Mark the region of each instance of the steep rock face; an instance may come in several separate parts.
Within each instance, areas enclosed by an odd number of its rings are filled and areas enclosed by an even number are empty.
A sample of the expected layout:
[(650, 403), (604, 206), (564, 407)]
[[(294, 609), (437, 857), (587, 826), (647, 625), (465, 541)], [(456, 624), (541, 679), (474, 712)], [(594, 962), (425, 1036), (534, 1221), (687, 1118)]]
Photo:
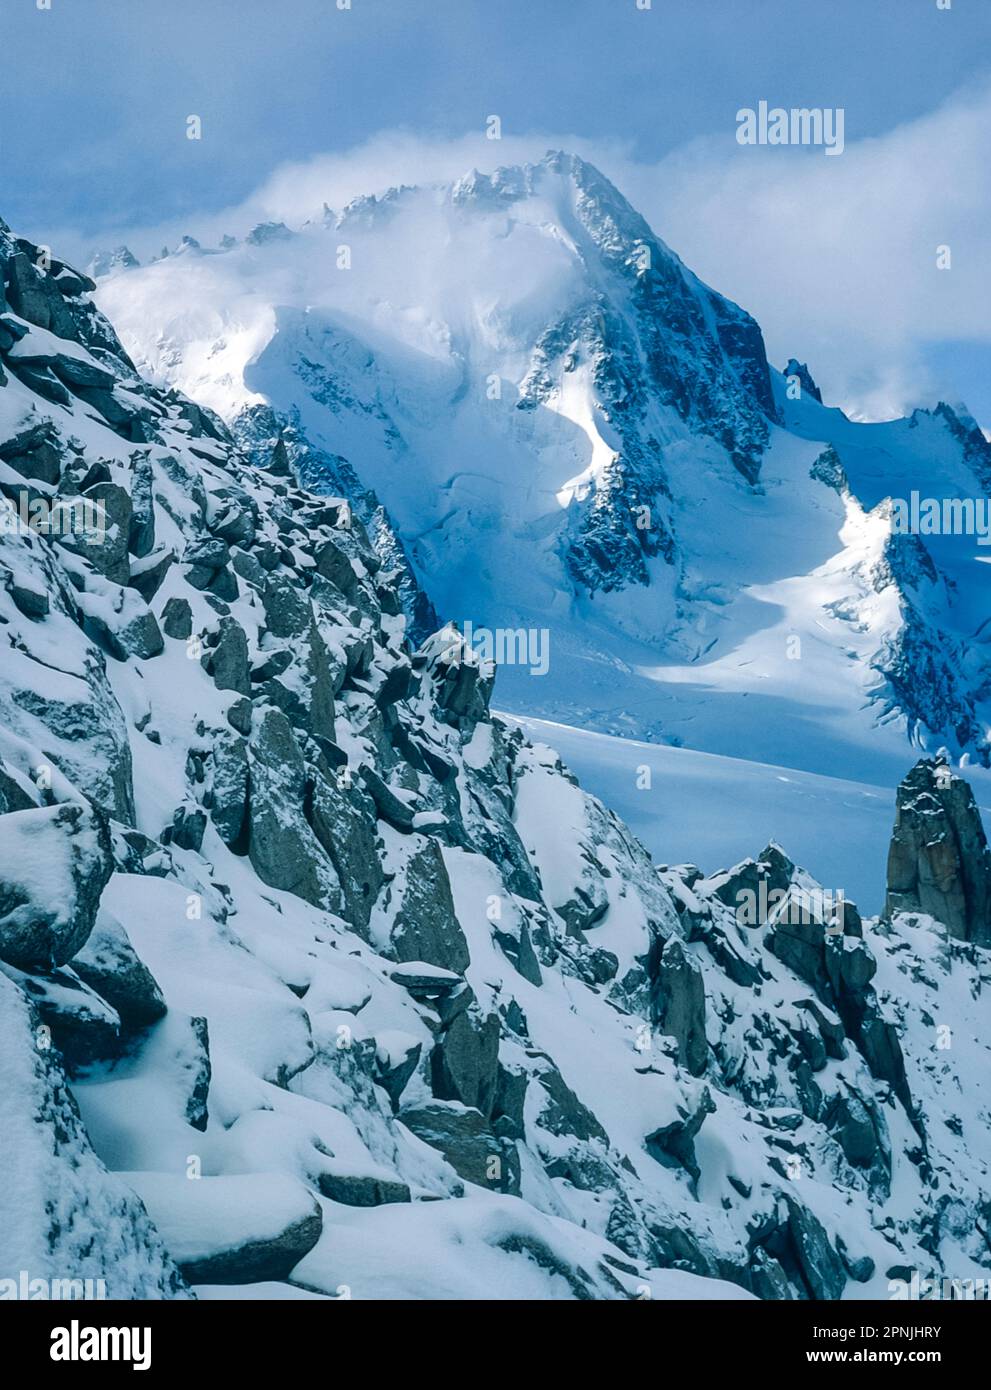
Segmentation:
[[(82, 536), (16, 526), (0, 535), (2, 669), (18, 679), (0, 690), (0, 842), (23, 843), (19, 826), (43, 824), (70, 870), (78, 823), (101, 827), (89, 899), (54, 910), (24, 853), (0, 861), (0, 944), (10, 915), (17, 960), (1, 958), (0, 1021), (15, 1031), (19, 1071), (0, 1102), (8, 1107), (17, 1219), (0, 1222), (0, 1277), (32, 1265), (52, 1237), (36, 1174), (86, 1218), (61, 1267), (103, 1275), (115, 1260), (124, 1295), (183, 1294), (177, 1266), (192, 1280), (280, 1281), (333, 1296), (458, 1298), (506, 1293), (529, 1298), (678, 1296), (691, 1272), (709, 1296), (834, 1298), (853, 1280), (880, 1298), (894, 1266), (964, 1271), (987, 1267), (986, 1047), (981, 1022), (982, 949), (936, 921), (901, 912), (882, 924), (823, 912), (795, 925), (780, 904), (748, 927), (738, 918), (738, 892), (768, 882), (790, 903), (818, 886), (775, 845), (726, 873), (657, 868), (626, 826), (579, 785), (550, 748), (529, 743), (489, 710), (495, 672), (451, 625), (414, 644), (395, 578), (348, 500), (304, 491), (281, 467), (257, 467), (210, 413), (138, 379), (105, 323), (72, 306), (82, 281), (38, 281), (17, 271), (21, 308), (79, 335), (61, 339), (18, 312), (1, 344), (0, 458), (25, 460), (51, 480), (0, 470), (0, 491), (16, 504), (26, 487), (53, 501), (92, 498), (99, 524)], [(42, 1052), (61, 1107), (52, 1126), (30, 1082)], [(157, 623), (162, 645), (129, 641), (134, 595)], [(954, 1013), (954, 1048), (933, 1051), (944, 1000)], [(111, 373), (114, 387), (92, 387), (62, 357)], [(176, 558), (148, 585), (145, 562), (160, 549)], [(28, 341), (32, 374), (6, 363)]]
[(888, 856), (886, 914), (890, 916), (900, 912), (924, 912), (945, 924), (952, 936), (984, 946), (991, 945), (991, 854), (973, 794), (966, 780), (953, 774), (944, 761), (923, 760), (908, 774), (898, 788), (895, 826)]
[(868, 633), (861, 652), (868, 674), (863, 687), (878, 728), (892, 724), (907, 734), (912, 746), (975, 756), (986, 767), (991, 753), (986, 735), (989, 665), (982, 624), (974, 631), (973, 604), (984, 583), (983, 566), (972, 563), (982, 544), (978, 521), (991, 465), (991, 447), (963, 409), (940, 403), (934, 410), (916, 410), (910, 418), (872, 427), (862, 437), (847, 419), (809, 402), (784, 406), (786, 422), (804, 435), (818, 430), (831, 442), (814, 462), (811, 475), (840, 493), (847, 516), (846, 549), (818, 573), (847, 573), (841, 596), (824, 605), (825, 611), (843, 624), (852, 643)]
[(685, 953), (679, 939), (672, 936), (661, 952), (655, 975), (655, 1020), (660, 1032), (674, 1037), (678, 1045), (678, 1061), (694, 1076), (702, 1076), (707, 1068), (707, 1047), (705, 1025), (705, 995), (703, 978), (698, 968)]
[(651, 407), (670, 408), (687, 427), (722, 444), (745, 481), (755, 484), (776, 412), (761, 331), (749, 315), (699, 282), (600, 173), (579, 158), (557, 152), (537, 165), (500, 173), (487, 180), (478, 175), (456, 186), (452, 198), (463, 205), (492, 195), (504, 202), (541, 195), (550, 179), (563, 179), (569, 189), (563, 226), (585, 262), (605, 268), (595, 293), (541, 333), (520, 386), (519, 409), (556, 408), (569, 374), (588, 374), (607, 437), (613, 436), (613, 458), (579, 485), (564, 558), (573, 584), (592, 593), (651, 582), (646, 561), (658, 557), (673, 565), (677, 542), (663, 516), (671, 496)]
[(886, 539), (880, 557), (870, 570), (871, 588), (878, 594), (896, 599), (898, 619), (871, 660), (872, 669), (883, 679), (883, 685), (872, 696), (884, 716), (901, 713), (908, 717), (912, 730), (945, 731), (951, 744), (959, 749), (973, 749), (986, 765), (989, 753), (978, 714), (980, 678), (975, 682), (972, 672), (982, 664), (981, 654), (972, 652), (969, 642), (956, 639), (945, 631), (951, 597), (946, 584), (920, 537), (912, 534), (893, 534)]
[[(602, 259), (602, 263), (632, 290), (639, 342), (628, 346), (642, 354), (649, 375), (640, 388), (654, 389), (664, 403), (673, 405), (682, 419), (717, 438), (727, 449), (739, 470), (753, 482), (759, 473), (760, 455), (768, 440), (768, 421), (777, 418), (760, 328), (749, 315), (699, 282), (601, 173), (576, 156), (555, 152), (538, 165), (501, 173), (487, 183), (505, 203), (534, 194), (550, 176), (567, 180), (574, 223)], [(636, 407), (628, 392), (636, 380), (632, 355), (611, 356), (615, 343), (606, 333), (599, 338), (603, 371), (601, 380), (612, 388), (605, 398), (607, 406)], [(463, 181), (451, 195), (462, 203), (486, 194), (478, 186), (486, 181), (476, 175), (469, 195)], [(570, 334), (557, 329), (562, 347), (571, 348)], [(518, 173), (518, 188), (505, 175)]]

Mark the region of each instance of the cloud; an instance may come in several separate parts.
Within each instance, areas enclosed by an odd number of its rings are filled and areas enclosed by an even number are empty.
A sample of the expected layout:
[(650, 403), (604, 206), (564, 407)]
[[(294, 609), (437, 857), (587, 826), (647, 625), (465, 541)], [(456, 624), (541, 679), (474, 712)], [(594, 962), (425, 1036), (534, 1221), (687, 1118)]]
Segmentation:
[[(987, 175), (987, 132), (991, 127), (991, 84), (985, 84), (882, 136), (858, 140), (849, 112), (843, 156), (826, 159), (822, 149), (738, 146), (732, 124), (722, 136), (695, 140), (653, 165), (636, 160), (632, 146), (550, 133), (488, 141), (478, 132), (455, 139), (428, 138), (411, 131), (384, 132), (349, 150), (278, 167), (244, 203), (216, 214), (150, 228), (109, 229), (103, 243), (127, 240), (142, 258), (189, 231), (208, 245), (227, 231), (238, 236), (260, 220), (281, 220), (295, 226), (320, 214), (324, 202), (337, 210), (359, 194), (381, 192), (392, 185), (450, 181), (474, 166), (484, 171), (541, 156), (549, 147), (575, 150), (599, 166), (698, 275), (754, 314), (764, 331), (771, 360), (780, 366), (791, 355), (807, 360), (827, 399), (864, 418), (888, 418), (954, 389), (928, 366), (932, 343), (988, 343), (991, 294), (991, 180)], [(937, 269), (937, 247), (949, 246), (952, 269)], [(62, 243), (84, 254), (76, 237)]]
[[(876, 138), (858, 141), (849, 137), (842, 157), (826, 159), (821, 150), (741, 147), (726, 141), (697, 142), (649, 170), (628, 169), (627, 192), (657, 229), (706, 281), (747, 307), (762, 324), (772, 357), (779, 364), (789, 355), (807, 357), (828, 398), (876, 417), (895, 414), (948, 385), (927, 373), (927, 345), (938, 341), (987, 342), (991, 336), (987, 307), (991, 300), (991, 182), (987, 170), (987, 133), (991, 126), (991, 85), (959, 97), (933, 113)], [(937, 269), (937, 247), (950, 247), (951, 269)]]

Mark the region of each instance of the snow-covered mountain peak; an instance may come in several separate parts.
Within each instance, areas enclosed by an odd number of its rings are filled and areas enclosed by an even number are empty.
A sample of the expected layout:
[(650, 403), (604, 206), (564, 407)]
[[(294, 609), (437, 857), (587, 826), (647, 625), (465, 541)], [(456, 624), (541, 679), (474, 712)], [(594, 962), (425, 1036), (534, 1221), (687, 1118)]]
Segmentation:
[(822, 403), (814, 379), (798, 356), (780, 373), (769, 367), (759, 326), (747, 312), (701, 282), (600, 171), (576, 155), (554, 150), (534, 163), (466, 173), (452, 184), (393, 187), (294, 232), (238, 243), (222, 254), (175, 257), (101, 280), (98, 296), (142, 369), (234, 422), (246, 410), (267, 406), (306, 444), (299, 458), (345, 460), (361, 491), (386, 507), (420, 585), (443, 617), (489, 629), (549, 629), (553, 656), (543, 678), (514, 668), (503, 676), (504, 699), (515, 709), (728, 753), (744, 738), (751, 756), (821, 771), (862, 769), (865, 756), (881, 781), (901, 775), (910, 741), (986, 756), (988, 665), (979, 632), (989, 570), (974, 536), (921, 537), (946, 584), (922, 596), (892, 581), (880, 605), (861, 548), (862, 520), (887, 497), (907, 501), (914, 493), (972, 499), (989, 487), (991, 448), (968, 414), (942, 405), (884, 424), (857, 424)]
[(119, 271), (138, 267), (140, 263), (127, 246), (122, 244), (111, 250), (98, 251), (93, 254), (87, 268), (90, 275), (96, 279), (102, 279)]

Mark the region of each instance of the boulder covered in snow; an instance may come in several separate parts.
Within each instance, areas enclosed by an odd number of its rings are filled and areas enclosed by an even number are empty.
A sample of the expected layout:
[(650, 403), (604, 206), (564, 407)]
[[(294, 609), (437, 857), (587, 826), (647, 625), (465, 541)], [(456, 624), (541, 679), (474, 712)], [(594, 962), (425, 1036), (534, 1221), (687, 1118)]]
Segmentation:
[[(55, 1051), (48, 1044), (35, 1013), (17, 986), (0, 973), (0, 1127), (4, 1148), (4, 1179), (0, 1187), (0, 1280), (18, 1280), (24, 1270), (31, 1279), (68, 1281), (93, 1281), (89, 1296), (123, 1299), (185, 1297), (187, 1288), (139, 1198), (123, 1180), (107, 1170), (93, 1151)], [(49, 1297), (72, 1297), (49, 1291)]]
[(161, 990), (151, 973), (136, 953), (122, 924), (106, 910), (101, 910), (95, 926), (82, 950), (74, 956), (72, 968), (75, 974), (111, 1005), (126, 1025), (139, 1028), (154, 1023), (166, 1013), (166, 1004)]
[(200, 1177), (144, 1172), (126, 1174), (127, 1180), (141, 1197), (185, 1277), (192, 1283), (239, 1284), (286, 1279), (296, 1264), (315, 1246), (322, 1229), (321, 1206), (303, 1184), (285, 1175), (255, 1174)]
[(68, 961), (83, 947), (94, 925), (102, 892), (114, 868), (109, 835), (104, 819), (89, 806), (66, 802), (57, 806), (16, 811), (0, 817), (0, 958), (23, 970), (49, 970)]

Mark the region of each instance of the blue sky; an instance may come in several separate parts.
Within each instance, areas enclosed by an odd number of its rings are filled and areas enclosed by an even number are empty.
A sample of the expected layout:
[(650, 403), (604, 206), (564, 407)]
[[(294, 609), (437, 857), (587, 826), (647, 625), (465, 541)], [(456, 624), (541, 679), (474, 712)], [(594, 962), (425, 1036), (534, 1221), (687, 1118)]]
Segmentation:
[[(764, 319), (784, 312), (759, 272), (761, 255), (787, 259), (796, 278), (803, 255), (799, 209), (788, 207), (776, 246), (719, 250), (779, 176), (784, 164), (751, 159), (734, 216), (712, 189), (723, 159), (736, 158), (735, 111), (764, 99), (774, 104), (845, 108), (847, 143), (865, 152), (975, 93), (982, 99), (991, 73), (991, 0), (953, 0), (949, 11), (930, 0), (654, 0), (646, 12), (632, 0), (352, 0), (349, 11), (328, 0), (55, 0), (46, 11), (33, 0), (0, 0), (4, 85), (0, 131), (0, 215), (22, 232), (80, 253), (118, 229), (199, 226), (215, 214), (246, 202), (287, 164), (347, 156), (397, 132), (434, 151), (446, 141), (467, 152), (477, 137), (479, 163), (493, 153), (481, 137), (486, 116), (498, 113), (508, 142), (569, 143), (595, 155), (689, 263)], [(922, 307), (898, 380), (904, 393), (916, 369), (967, 380), (972, 407), (991, 424), (991, 400), (975, 316)], [(821, 151), (784, 151), (796, 172), (813, 168), (820, 198), (842, 197), (852, 209), (864, 201), (849, 173), (823, 170)], [(820, 348), (826, 374), (842, 375), (830, 329), (796, 322), (793, 339), (798, 355)], [(923, 183), (945, 163), (946, 130), (915, 150), (910, 177)], [(970, 265), (963, 242), (979, 219), (964, 214), (955, 225), (960, 272)], [(872, 338), (870, 285), (878, 272), (864, 265), (864, 334)], [(954, 270), (954, 295), (970, 303), (979, 287)], [(724, 222), (715, 237), (687, 188)], [(189, 114), (202, 118), (203, 140), (185, 139)], [(786, 278), (778, 298), (795, 300)], [(856, 285), (847, 286), (856, 320)]]
[[(497, 111), (509, 132), (558, 131), (630, 141), (636, 157), (653, 161), (691, 138), (725, 129), (737, 107), (765, 98), (782, 105), (845, 106), (850, 136), (875, 135), (933, 108), (991, 62), (991, 7), (986, 0), (955, 0), (951, 12), (937, 12), (935, 0), (789, 0), (654, 0), (650, 12), (637, 11), (634, 0), (353, 0), (349, 12), (326, 0), (51, 0), (51, 11), (38, 10), (33, 0), (2, 0), (4, 84), (2, 143), (4, 215), (21, 225), (66, 219), (90, 231), (141, 210), (146, 221), (238, 201), (280, 162), (356, 145), (375, 132), (401, 126), (430, 135), (461, 135)], [(184, 139), (184, 120), (191, 112), (203, 116), (205, 137), (198, 146)]]

